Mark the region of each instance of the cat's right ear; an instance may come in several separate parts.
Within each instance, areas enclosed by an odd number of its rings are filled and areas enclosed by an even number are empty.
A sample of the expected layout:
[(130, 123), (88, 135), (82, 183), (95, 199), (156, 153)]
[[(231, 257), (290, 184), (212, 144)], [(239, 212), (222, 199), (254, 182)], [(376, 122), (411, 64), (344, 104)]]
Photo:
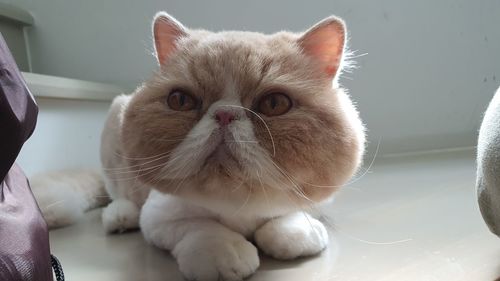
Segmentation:
[(325, 74), (331, 78), (335, 78), (341, 66), (345, 47), (346, 31), (346, 27), (343, 20), (335, 16), (331, 16), (318, 23), (303, 34), (300, 38), (298, 42), (304, 53), (309, 56), (315, 59), (319, 66), (323, 68)]
[(153, 24), (153, 32), (155, 47), (155, 54), (157, 58), (159, 64), (162, 65), (169, 56), (176, 48), (176, 44), (179, 39), (188, 35), (187, 29), (178, 21), (167, 13), (165, 12), (158, 12), (155, 16)]

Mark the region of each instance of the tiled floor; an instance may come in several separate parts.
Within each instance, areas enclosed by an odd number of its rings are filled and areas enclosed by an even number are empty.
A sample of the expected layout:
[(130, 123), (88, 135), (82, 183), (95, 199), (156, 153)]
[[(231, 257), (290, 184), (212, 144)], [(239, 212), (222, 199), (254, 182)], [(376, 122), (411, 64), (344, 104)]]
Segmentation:
[[(249, 280), (312, 280), (338, 280), (403, 281), (410, 280), (435, 281), (447, 280), (460, 281), (492, 281), (500, 276), (500, 239), (489, 233), (480, 216), (476, 201), (474, 151), (463, 151), (377, 159), (368, 173), (339, 192), (334, 202), (322, 208), (331, 230), (331, 243), (329, 249), (317, 257), (289, 262), (281, 262), (264, 257), (260, 270)], [(53, 252), (61, 259), (68, 281), (109, 280), (126, 281), (183, 280), (172, 257), (168, 253), (145, 244), (139, 232), (107, 236), (100, 225), (100, 209), (89, 213), (81, 223), (51, 232), (51, 244)]]

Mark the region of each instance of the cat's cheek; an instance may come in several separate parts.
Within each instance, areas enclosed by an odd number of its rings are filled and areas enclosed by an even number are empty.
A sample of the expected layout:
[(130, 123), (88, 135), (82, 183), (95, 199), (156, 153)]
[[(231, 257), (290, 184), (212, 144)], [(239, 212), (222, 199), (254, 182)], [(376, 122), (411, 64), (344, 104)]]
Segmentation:
[(332, 196), (339, 188), (343, 183), (344, 178), (340, 178), (330, 172), (324, 167), (316, 167), (313, 169), (294, 169), (294, 177), (300, 190), (300, 194), (294, 194), (299, 205), (305, 207), (311, 205), (312, 202), (321, 202), (326, 200)]

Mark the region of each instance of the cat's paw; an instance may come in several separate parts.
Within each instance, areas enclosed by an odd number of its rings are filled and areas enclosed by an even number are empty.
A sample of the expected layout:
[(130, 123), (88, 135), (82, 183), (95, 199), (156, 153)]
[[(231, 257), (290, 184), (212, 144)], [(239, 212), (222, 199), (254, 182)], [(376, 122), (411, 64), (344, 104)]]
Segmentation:
[(176, 246), (172, 252), (176, 258), (179, 265), (180, 270), (187, 279), (201, 281), (214, 281), (218, 280), (235, 281), (242, 280), (255, 272), (259, 265), (259, 259), (256, 247), (242, 237), (214, 237), (198, 235), (194, 234), (187, 237)]
[(328, 234), (323, 224), (319, 221), (305, 214), (293, 214), (269, 221), (255, 232), (255, 240), (260, 249), (267, 254), (277, 259), (292, 259), (303, 256), (308, 256), (316, 254), (325, 249), (328, 243)]
[(135, 229), (139, 228), (139, 218), (140, 210), (138, 206), (134, 203), (128, 200), (124, 199), (118, 199), (112, 201), (108, 206), (103, 209), (102, 216), (102, 220), (104, 228), (108, 233), (113, 233), (117, 232), (120, 233), (128, 230)]

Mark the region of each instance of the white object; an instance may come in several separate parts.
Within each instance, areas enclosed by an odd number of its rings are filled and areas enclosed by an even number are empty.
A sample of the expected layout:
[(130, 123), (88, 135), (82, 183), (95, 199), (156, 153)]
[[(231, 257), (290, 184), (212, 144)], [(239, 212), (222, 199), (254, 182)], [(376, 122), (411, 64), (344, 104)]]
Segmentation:
[(23, 75), (31, 92), (37, 97), (52, 98), (86, 100), (111, 101), (116, 96), (124, 92), (122, 89), (116, 86), (108, 84), (92, 82), (81, 80), (46, 75), (24, 72)]
[(478, 142), (477, 165), (478, 165), (477, 176), (478, 201), (483, 217), (493, 233), (500, 235), (500, 87), (496, 93), (487, 110), (480, 130)]
[(121, 93), (121, 89), (113, 85), (31, 73), (23, 73), (25, 79), (39, 106), (39, 112), (37, 125), (33, 134), (24, 146), (17, 160), (26, 173), (30, 176), (36, 173), (46, 171), (73, 168), (100, 168), (99, 157), (100, 135), (112, 98)]

